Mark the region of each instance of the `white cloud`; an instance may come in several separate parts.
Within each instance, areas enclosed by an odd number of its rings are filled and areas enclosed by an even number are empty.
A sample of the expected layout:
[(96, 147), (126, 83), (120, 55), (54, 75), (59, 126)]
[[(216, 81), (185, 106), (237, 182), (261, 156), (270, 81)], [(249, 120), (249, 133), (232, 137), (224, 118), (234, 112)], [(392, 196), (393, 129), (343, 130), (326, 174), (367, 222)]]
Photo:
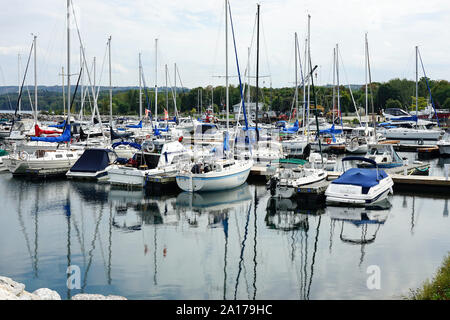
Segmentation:
[[(272, 74), (273, 87), (290, 86), (293, 80), (293, 44), (294, 32), (298, 32), (300, 45), (303, 47), (307, 23), (307, 14), (311, 14), (311, 49), (313, 64), (321, 65), (319, 79), (324, 83), (330, 80), (332, 49), (338, 42), (349, 82), (361, 84), (364, 80), (364, 33), (368, 31), (373, 80), (384, 81), (396, 77), (412, 77), (404, 70), (409, 70), (408, 59), (414, 51), (414, 46), (419, 44), (428, 75), (433, 78), (447, 78), (450, 71), (448, 60), (450, 45), (446, 39), (450, 38), (450, 3), (444, 0), (416, 1), (391, 1), (385, 0), (373, 2), (350, 0), (328, 1), (266, 0), (261, 2), (261, 20), (263, 33), (261, 37), (260, 74)], [(164, 63), (173, 66), (174, 61), (179, 65), (184, 85), (191, 87), (212, 83), (221, 85), (224, 80), (211, 77), (225, 72), (224, 55), (224, 1), (177, 0), (173, 1), (154, 0), (150, 2), (144, 0), (126, 1), (122, 0), (106, 1), (73, 0), (76, 10), (84, 44), (90, 60), (95, 55), (100, 63), (103, 58), (107, 37), (112, 34), (113, 42), (114, 83), (121, 85), (137, 85), (138, 52), (142, 52), (147, 83), (154, 83), (154, 39), (159, 38), (159, 70), (158, 79), (164, 80)], [(8, 79), (15, 79), (17, 53), (26, 54), (31, 32), (38, 34), (39, 76), (42, 84), (60, 83), (57, 74), (65, 62), (66, 51), (65, 28), (65, 1), (42, 0), (38, 2), (9, 2), (0, 13), (0, 26), (3, 34), (0, 40), (0, 63)], [(230, 0), (242, 73), (247, 63), (247, 48), (250, 44), (256, 11), (256, 2)], [(230, 28), (230, 46), (229, 53), (230, 73), (236, 74), (236, 68)], [(76, 33), (71, 31), (73, 56), (78, 54), (79, 44)], [(255, 52), (254, 47), (251, 60), (255, 71)], [(79, 59), (74, 58), (74, 68)]]

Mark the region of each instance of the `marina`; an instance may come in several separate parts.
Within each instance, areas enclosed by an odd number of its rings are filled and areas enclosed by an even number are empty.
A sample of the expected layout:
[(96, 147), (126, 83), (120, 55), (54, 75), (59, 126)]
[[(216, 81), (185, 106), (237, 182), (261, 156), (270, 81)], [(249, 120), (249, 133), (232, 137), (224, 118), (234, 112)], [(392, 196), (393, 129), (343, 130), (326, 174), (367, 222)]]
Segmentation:
[[(320, 30), (308, 12), (301, 32), (288, 35), (292, 48), (280, 50), (277, 58), (267, 56), (265, 25), (273, 16), (256, 3), (253, 29), (242, 24), (244, 7), (227, 0), (209, 4), (205, 12), (221, 9), (207, 25), (219, 27), (215, 49), (207, 40), (198, 46), (194, 60), (187, 49), (182, 58), (172, 41), (183, 42), (172, 34), (148, 40), (148, 33), (130, 49), (122, 35), (101, 38), (81, 27), (77, 0), (67, 0), (51, 14), (59, 18), (51, 32), (63, 66), (48, 79), (62, 81), (61, 86), (39, 86), (38, 67), (55, 68), (55, 62), (44, 64), (38, 58), (51, 56), (52, 45), (45, 51), (36, 33), (28, 41), (28, 54), (15, 56), (17, 80), (0, 88), (0, 180), (0, 300), (355, 300), (385, 300), (414, 299), (425, 280), (433, 276), (445, 257), (449, 257), (450, 143), (450, 83), (443, 79), (428, 45), (402, 47), (400, 51), (412, 54), (408, 65), (415, 75), (382, 81), (371, 73), (380, 74), (386, 67), (371, 64), (372, 58), (383, 60), (376, 35), (370, 43), (368, 31), (358, 36), (359, 50), (346, 53), (349, 47), (336, 42), (318, 54)], [(213, 70), (206, 76), (202, 74), (206, 62), (192, 62), (210, 55), (215, 50)], [(0, 73), (12, 66), (2, 58), (10, 53), (0, 45)], [(352, 57), (360, 60), (350, 66), (352, 83), (347, 78), (343, 61)], [(434, 296), (447, 299), (450, 285), (445, 283)], [(329, 79), (325, 81), (322, 63), (328, 58)], [(272, 76), (268, 63), (261, 58), (278, 63)], [(92, 56), (101, 42), (102, 60)], [(201, 75), (203, 83), (195, 89), (193, 79)], [(271, 82), (283, 73), (282, 85)], [(248, 44), (245, 60), (241, 48)]]

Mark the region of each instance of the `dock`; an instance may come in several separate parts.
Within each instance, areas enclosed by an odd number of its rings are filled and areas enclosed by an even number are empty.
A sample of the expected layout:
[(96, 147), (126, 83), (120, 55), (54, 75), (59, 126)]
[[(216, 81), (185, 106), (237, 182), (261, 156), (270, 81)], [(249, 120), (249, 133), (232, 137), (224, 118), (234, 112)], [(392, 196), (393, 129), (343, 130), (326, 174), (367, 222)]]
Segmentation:
[(147, 177), (146, 180), (145, 191), (153, 195), (160, 195), (175, 194), (179, 192), (180, 190), (176, 182), (176, 173), (168, 173), (166, 174), (156, 175)]

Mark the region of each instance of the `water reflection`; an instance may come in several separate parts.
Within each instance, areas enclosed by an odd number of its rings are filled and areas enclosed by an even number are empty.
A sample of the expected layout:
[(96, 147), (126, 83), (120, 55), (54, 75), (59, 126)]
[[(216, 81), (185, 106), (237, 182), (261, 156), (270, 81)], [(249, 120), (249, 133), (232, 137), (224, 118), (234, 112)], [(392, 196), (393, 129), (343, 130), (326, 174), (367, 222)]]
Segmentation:
[(356, 207), (327, 207), (326, 211), (331, 220), (330, 237), (330, 253), (331, 251), (333, 234), (336, 226), (335, 222), (340, 222), (341, 227), (339, 232), (339, 237), (342, 242), (347, 244), (360, 246), (361, 252), (359, 266), (361, 266), (364, 260), (366, 245), (375, 242), (377, 234), (387, 219), (392, 206), (388, 199), (374, 206), (362, 208)]
[[(270, 197), (264, 186), (244, 185), (229, 192), (201, 193), (197, 194), (181, 193), (177, 196), (152, 197), (141, 190), (114, 189), (109, 186), (76, 181), (55, 181), (38, 183), (1, 177), (0, 194), (4, 194), (5, 208), (0, 214), (0, 242), (9, 244), (0, 248), (0, 274), (9, 276), (25, 283), (31, 291), (44, 286), (56, 289), (64, 299), (82, 292), (123, 295), (131, 299), (311, 299), (334, 298), (387, 298), (420, 282), (435, 271), (430, 261), (439, 263), (443, 253), (448, 251), (448, 197), (413, 196), (398, 193), (383, 207), (365, 209), (361, 208), (328, 207), (323, 209), (308, 208), (301, 202)], [(367, 276), (363, 265), (373, 263), (394, 265), (399, 271), (386, 268), (387, 278), (400, 280), (383, 284), (383, 290), (375, 292), (363, 289)], [(69, 276), (65, 270), (73, 264), (81, 268), (81, 289), (69, 289), (66, 285)], [(400, 247), (405, 259), (399, 256)]]

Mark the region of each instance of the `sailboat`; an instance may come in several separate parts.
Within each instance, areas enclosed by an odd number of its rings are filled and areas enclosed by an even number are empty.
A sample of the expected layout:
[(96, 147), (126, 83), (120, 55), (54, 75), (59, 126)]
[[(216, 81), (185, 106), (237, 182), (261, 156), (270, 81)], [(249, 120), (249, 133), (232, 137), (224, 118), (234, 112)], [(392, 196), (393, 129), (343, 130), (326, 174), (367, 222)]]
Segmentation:
[[(418, 46), (415, 47), (416, 63), (416, 98), (415, 96), (416, 114), (412, 117), (416, 124), (411, 128), (395, 127), (395, 123), (391, 123), (392, 128), (387, 129), (384, 134), (388, 139), (396, 139), (415, 140), (419, 141), (419, 144), (423, 144), (423, 140), (439, 140), (444, 131), (430, 130), (425, 127), (425, 125), (420, 125), (418, 117), (419, 113), (418, 108), (418, 61), (419, 53)], [(428, 91), (432, 102), (431, 91)], [(428, 86), (428, 79), (427, 81), (427, 88)]]
[[(217, 191), (231, 189), (235, 188), (245, 183), (248, 177), (253, 164), (253, 160), (244, 158), (242, 159), (235, 159), (232, 151), (230, 147), (229, 119), (228, 102), (227, 105), (227, 131), (225, 131), (223, 145), (223, 157), (216, 159), (206, 157), (197, 161), (186, 164), (178, 173), (176, 177), (177, 185), (184, 191), (192, 192), (205, 191)], [(230, 6), (228, 0), (225, 0), (225, 13), (226, 29), (228, 24), (228, 12), (230, 13), (230, 17), (236, 61), (237, 70), (239, 79), (241, 99), (243, 107), (244, 118), (247, 131), (248, 131), (248, 124), (246, 112), (241, 79), (233, 26)], [(228, 79), (228, 35), (226, 35), (226, 44), (225, 48), (226, 54), (226, 79)], [(228, 80), (226, 86), (228, 92)], [(259, 14), (259, 4), (258, 6), (258, 16)]]

